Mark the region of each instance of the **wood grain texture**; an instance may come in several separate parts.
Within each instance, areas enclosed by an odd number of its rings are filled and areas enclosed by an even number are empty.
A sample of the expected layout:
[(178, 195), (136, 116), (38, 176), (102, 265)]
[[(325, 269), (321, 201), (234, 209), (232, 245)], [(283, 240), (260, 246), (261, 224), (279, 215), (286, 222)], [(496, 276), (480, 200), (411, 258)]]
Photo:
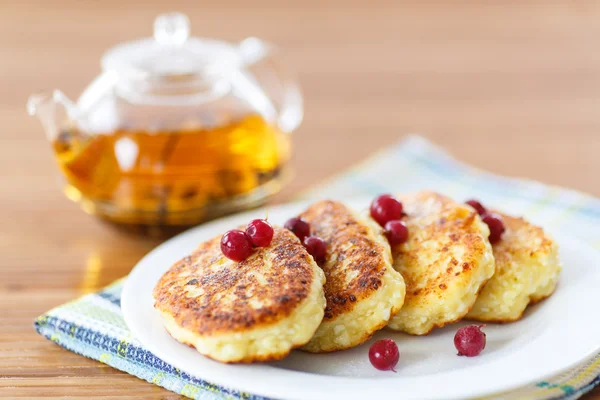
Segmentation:
[[(39, 123), (26, 115), (24, 105), (28, 94), (57, 87), (75, 98), (99, 71), (99, 58), (104, 50), (119, 41), (150, 35), (152, 19), (160, 12), (181, 9), (191, 17), (194, 34), (238, 40), (250, 34), (279, 43), (298, 72), (306, 97), (306, 119), (295, 136), (296, 179), (277, 199), (281, 202), (300, 190), (351, 165), (411, 132), (420, 132), (468, 162), (497, 173), (527, 177), (600, 195), (600, 112), (600, 3), (595, 1), (532, 2), (524, 1), (482, 2), (317, 1), (233, 0), (146, 2), (102, 1), (35, 1), (3, 0), (0, 5), (0, 115), (3, 130), (0, 141), (0, 398), (95, 397), (158, 399), (179, 397), (156, 386), (64, 350), (34, 334), (32, 322), (37, 315), (83, 293), (93, 291), (128, 273), (137, 260), (159, 242), (120, 233), (88, 216), (63, 197), (58, 188), (56, 168)], [(586, 397), (600, 400), (600, 389)]]

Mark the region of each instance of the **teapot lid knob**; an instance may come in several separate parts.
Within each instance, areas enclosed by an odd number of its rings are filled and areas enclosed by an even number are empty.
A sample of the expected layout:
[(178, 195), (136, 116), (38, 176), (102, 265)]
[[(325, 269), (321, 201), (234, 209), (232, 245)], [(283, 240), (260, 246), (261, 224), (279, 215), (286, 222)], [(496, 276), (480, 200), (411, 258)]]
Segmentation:
[(162, 45), (173, 45), (175, 46), (184, 44), (188, 38), (190, 33), (190, 22), (188, 18), (185, 14), (177, 12), (172, 12), (170, 13), (162, 14), (157, 17), (154, 22), (154, 31), (153, 36), (158, 43)]
[(115, 72), (118, 76), (122, 76), (127, 80), (140, 80), (149, 79), (160, 80), (164, 82), (175, 76), (181, 80), (183, 76), (204, 78), (223, 74), (227, 70), (238, 67), (242, 64), (238, 50), (228, 43), (190, 36), (190, 21), (185, 14), (178, 12), (171, 12), (157, 16), (154, 22), (153, 37), (119, 44), (106, 52), (102, 59), (103, 69)]

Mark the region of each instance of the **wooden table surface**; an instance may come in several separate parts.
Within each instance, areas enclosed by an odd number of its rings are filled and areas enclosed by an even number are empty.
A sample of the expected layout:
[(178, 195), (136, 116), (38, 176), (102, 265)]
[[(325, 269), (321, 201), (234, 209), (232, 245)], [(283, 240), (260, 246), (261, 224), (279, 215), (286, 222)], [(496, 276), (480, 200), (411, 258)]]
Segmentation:
[[(194, 34), (236, 41), (250, 34), (279, 43), (298, 72), (305, 92), (306, 119), (295, 135), (296, 180), (277, 198), (282, 202), (301, 189), (355, 163), (376, 150), (389, 145), (411, 132), (421, 133), (468, 162), (497, 173), (531, 178), (600, 195), (600, 31), (600, 2), (584, 1), (545, 2), (507, 1), (483, 5), (475, 1), (406, 3), (374, 0), (361, 2), (308, 0), (293, 2), (257, 0), (167, 2), (144, 1), (142, 6), (120, 1), (31, 1), (3, 0), (0, 5), (0, 114), (3, 130), (0, 142), (0, 397), (97, 397), (176, 398), (173, 393), (64, 350), (34, 333), (32, 319), (50, 308), (97, 289), (128, 273), (139, 258), (159, 243), (155, 240), (124, 235), (88, 216), (63, 197), (57, 183), (57, 170), (39, 122), (25, 114), (25, 100), (32, 93), (59, 87), (74, 99), (98, 72), (101, 52), (119, 41), (150, 35), (153, 18), (162, 11), (182, 10), (191, 17)], [(586, 397), (600, 399), (600, 389)]]

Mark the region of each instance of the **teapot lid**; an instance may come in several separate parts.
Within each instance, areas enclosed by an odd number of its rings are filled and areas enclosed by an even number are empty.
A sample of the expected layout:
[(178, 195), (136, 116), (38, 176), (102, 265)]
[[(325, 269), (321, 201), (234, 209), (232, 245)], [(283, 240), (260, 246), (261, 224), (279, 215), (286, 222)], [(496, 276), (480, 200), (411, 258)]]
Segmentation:
[(237, 69), (243, 62), (235, 47), (225, 42), (194, 37), (190, 37), (190, 23), (188, 18), (185, 14), (174, 12), (160, 15), (154, 20), (154, 32), (153, 37), (120, 44), (108, 50), (102, 58), (102, 67), (106, 70), (111, 70), (130, 78), (144, 79), (165, 77), (172, 78), (194, 75), (211, 75), (219, 73), (225, 70)]

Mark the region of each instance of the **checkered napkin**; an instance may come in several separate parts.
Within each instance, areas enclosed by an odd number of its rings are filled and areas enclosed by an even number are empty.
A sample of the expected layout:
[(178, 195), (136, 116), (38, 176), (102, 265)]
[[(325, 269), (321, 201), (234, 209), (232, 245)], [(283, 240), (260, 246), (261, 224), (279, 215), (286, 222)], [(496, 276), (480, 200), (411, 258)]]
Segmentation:
[[(525, 180), (499, 177), (460, 163), (421, 137), (411, 136), (392, 147), (373, 156), (361, 164), (304, 194), (302, 198), (346, 198), (375, 195), (384, 192), (407, 192), (422, 189), (432, 189), (458, 199), (473, 197), (481, 198), (485, 204), (496, 206), (516, 214), (522, 214), (535, 221), (543, 216), (547, 229), (580, 234), (580, 239), (600, 250), (600, 200), (574, 191), (549, 186)], [(97, 293), (90, 294), (56, 308), (36, 319), (35, 328), (40, 334), (66, 349), (99, 361), (190, 398), (207, 400), (228, 399), (265, 399), (260, 397), (219, 386), (190, 375), (164, 362), (144, 348), (130, 333), (123, 319), (120, 307), (120, 297), (124, 281), (120, 280)], [(591, 360), (559, 376), (507, 393), (493, 397), (504, 399), (576, 399), (600, 383), (600, 353)]]

